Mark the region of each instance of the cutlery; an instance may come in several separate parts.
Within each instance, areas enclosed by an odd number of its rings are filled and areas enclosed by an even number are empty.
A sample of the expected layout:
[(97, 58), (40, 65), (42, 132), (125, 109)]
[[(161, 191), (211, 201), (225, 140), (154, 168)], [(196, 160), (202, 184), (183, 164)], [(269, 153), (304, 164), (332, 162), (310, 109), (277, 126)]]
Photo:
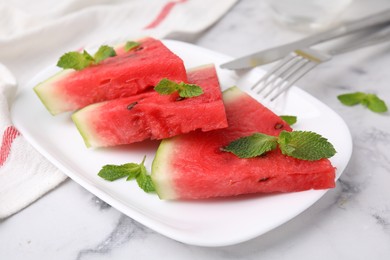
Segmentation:
[(348, 22), (342, 25), (313, 35), (300, 40), (254, 53), (228, 62), (220, 65), (221, 68), (230, 69), (246, 69), (273, 62), (284, 57), (291, 52), (298, 49), (304, 48), (337, 38), (344, 36), (364, 30), (375, 29), (375, 27), (390, 24), (390, 9), (350, 22)]
[(253, 85), (251, 89), (256, 91), (257, 94), (262, 96), (263, 100), (269, 98), (270, 102), (274, 100), (279, 96), (286, 91), (297, 81), (313, 69), (320, 64), (329, 60), (334, 56), (362, 48), (388, 41), (390, 41), (390, 26), (388, 26), (374, 33), (367, 37), (348, 44), (344, 44), (332, 48), (326, 52), (310, 48), (304, 48), (296, 50), (292, 52), (279, 62), (259, 80)]

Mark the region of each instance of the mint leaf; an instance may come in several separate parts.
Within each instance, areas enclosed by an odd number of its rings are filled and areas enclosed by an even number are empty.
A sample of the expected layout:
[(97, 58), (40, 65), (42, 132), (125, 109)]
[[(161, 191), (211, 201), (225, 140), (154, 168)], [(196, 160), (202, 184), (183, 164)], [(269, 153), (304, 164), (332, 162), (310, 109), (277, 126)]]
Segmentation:
[(295, 158), (312, 161), (317, 160), (324, 158), (329, 158), (333, 156), (336, 152), (333, 146), (327, 139), (316, 133), (308, 131), (294, 131), (292, 132), (282, 131), (279, 136), (278, 141), (279, 146), (283, 154), (294, 157)]
[(82, 53), (78, 52), (68, 52), (61, 56), (57, 64), (57, 66), (62, 68), (65, 69), (70, 69), (81, 70), (89, 66), (94, 63), (94, 59), (93, 58), (89, 53), (84, 50)]
[(177, 92), (178, 85), (177, 83), (165, 78), (161, 80), (160, 81), (155, 87), (154, 90), (158, 92), (160, 94), (164, 95), (168, 95), (174, 93), (176, 90)]
[(127, 52), (141, 45), (139, 44), (141, 43), (133, 41), (129, 41), (127, 42), (126, 43), (124, 47), (125, 51)]
[(69, 52), (62, 55), (57, 63), (57, 66), (64, 69), (70, 69), (81, 70), (92, 65), (97, 64), (106, 58), (116, 56), (116, 52), (113, 48), (106, 45), (102, 45), (98, 50), (93, 57), (86, 51), (80, 52)]
[(344, 94), (337, 96), (337, 97), (342, 104), (349, 106), (353, 106), (361, 103), (361, 101), (365, 98), (366, 94), (362, 92), (357, 92), (353, 93)]
[(381, 113), (386, 112), (388, 109), (385, 102), (376, 95), (374, 94), (370, 94), (362, 92), (353, 92), (355, 93), (350, 93), (344, 94), (337, 96), (337, 97), (341, 103), (348, 106), (352, 106), (360, 104), (366, 107), (372, 111), (374, 112)]
[(277, 145), (277, 138), (273, 136), (268, 135), (259, 133), (255, 133), (250, 136), (240, 138), (229, 143), (226, 147), (222, 148), (223, 151), (230, 152), (234, 154), (240, 158), (252, 158), (263, 154), (271, 150), (276, 149)]
[(146, 169), (142, 163), (141, 167), (141, 171), (139, 175), (138, 175), (136, 179), (138, 186), (146, 192), (148, 193), (153, 192), (155, 192), (155, 188), (150, 175), (147, 173)]
[(292, 125), (296, 123), (297, 122), (297, 118), (296, 116), (286, 115), (282, 115), (279, 117), (287, 123), (287, 124), (291, 126)]
[(94, 62), (97, 63), (101, 62), (101, 61), (106, 59), (107, 58), (116, 56), (116, 52), (115, 51), (112, 47), (106, 45), (102, 45), (94, 55)]
[(178, 92), (180, 97), (186, 98), (199, 96), (203, 94), (204, 93), (202, 88), (200, 86), (193, 84), (188, 84), (181, 82), (180, 84), (179, 82), (179, 87)]
[(278, 137), (268, 135), (260, 133), (255, 133), (250, 136), (240, 138), (233, 141), (223, 148), (221, 148), (222, 151), (231, 152), (240, 158), (250, 158), (259, 156), (269, 151), (276, 149), (278, 144), (282, 154), (299, 159), (312, 161), (332, 157), (336, 152), (332, 144), (327, 139), (316, 133), (308, 131), (292, 131), (294, 132), (281, 131)]
[(374, 94), (367, 94), (365, 98), (362, 102), (362, 104), (372, 111), (378, 113), (382, 113), (387, 111), (388, 110), (385, 102), (376, 95)]
[(98, 175), (104, 179), (109, 181), (113, 181), (118, 179), (123, 178), (129, 175), (129, 171), (130, 172), (137, 170), (137, 166), (139, 169), (139, 165), (134, 163), (128, 163), (130, 164), (116, 165), (107, 165), (103, 166), (101, 170), (99, 171)]
[(113, 181), (122, 178), (127, 177), (127, 181), (131, 180), (136, 179), (138, 186), (146, 192), (153, 192), (155, 191), (153, 182), (144, 165), (145, 160), (147, 156), (145, 156), (140, 164), (133, 163), (129, 163), (121, 165), (107, 165), (103, 166), (101, 170), (99, 171), (98, 175), (104, 179), (109, 181)]
[(143, 164), (143, 162), (140, 164), (132, 163), (128, 163), (129, 167), (127, 167), (127, 178), (126, 180), (128, 181), (136, 178), (141, 171), (141, 168)]
[(200, 86), (193, 84), (188, 84), (183, 82), (179, 83), (177, 83), (166, 78), (164, 78), (155, 86), (154, 90), (160, 94), (164, 95), (168, 95), (174, 93), (174, 92), (178, 92), (179, 96), (185, 98), (195, 97), (200, 95), (204, 93), (202, 88)]

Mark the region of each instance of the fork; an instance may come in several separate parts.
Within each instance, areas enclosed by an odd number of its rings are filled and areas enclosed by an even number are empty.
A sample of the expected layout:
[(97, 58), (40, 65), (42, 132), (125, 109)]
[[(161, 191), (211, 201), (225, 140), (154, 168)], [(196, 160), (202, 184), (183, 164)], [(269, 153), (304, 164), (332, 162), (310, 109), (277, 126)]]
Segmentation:
[(367, 37), (349, 44), (336, 47), (326, 52), (310, 48), (304, 48), (293, 51), (280, 61), (250, 88), (265, 99), (269, 98), (271, 102), (287, 91), (297, 81), (320, 64), (330, 60), (333, 56), (384, 42), (390, 40), (390, 26), (387, 27), (371, 34)]

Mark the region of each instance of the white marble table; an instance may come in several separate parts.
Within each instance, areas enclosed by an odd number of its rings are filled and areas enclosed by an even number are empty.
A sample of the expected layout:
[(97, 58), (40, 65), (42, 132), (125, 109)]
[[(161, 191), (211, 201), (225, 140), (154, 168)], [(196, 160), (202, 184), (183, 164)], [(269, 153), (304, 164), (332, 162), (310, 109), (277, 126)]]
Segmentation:
[[(0, 259), (8, 259), (191, 259), (390, 259), (390, 154), (388, 150), (390, 143), (390, 126), (389, 113), (377, 115), (361, 107), (345, 107), (335, 98), (339, 94), (352, 91), (363, 91), (377, 93), (390, 104), (390, 92), (389, 88), (390, 76), (390, 44), (382, 45), (337, 57), (330, 62), (319, 67), (308, 76), (301, 80), (298, 85), (327, 104), (344, 118), (350, 128), (354, 142), (354, 151), (349, 165), (333, 190), (329, 191), (326, 195), (310, 208), (289, 222), (259, 237), (237, 245), (215, 248), (191, 246), (167, 238), (145, 227), (119, 212), (90, 193), (73, 181), (69, 180), (21, 212), (0, 223)], [(302, 37), (306, 34), (292, 31), (275, 24), (262, 1), (254, 0), (243, 0), (215, 25), (195, 39), (187, 39), (201, 46), (236, 57), (261, 49)], [(347, 13), (347, 17), (359, 16), (390, 7), (390, 2), (383, 0), (365, 1), (356, 1)]]

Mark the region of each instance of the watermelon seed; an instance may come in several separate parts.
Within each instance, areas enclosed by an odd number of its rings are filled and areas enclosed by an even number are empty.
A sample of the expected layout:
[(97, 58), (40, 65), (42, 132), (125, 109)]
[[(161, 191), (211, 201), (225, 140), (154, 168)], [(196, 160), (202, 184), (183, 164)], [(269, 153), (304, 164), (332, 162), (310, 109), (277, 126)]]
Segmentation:
[(131, 110), (134, 106), (138, 104), (138, 102), (134, 102), (132, 103), (127, 106), (128, 111), (129, 110)]
[(186, 99), (184, 97), (180, 97), (180, 96), (176, 98), (176, 101), (180, 101)]
[(139, 51), (143, 50), (143, 47), (139, 47), (135, 49), (135, 51)]
[(281, 123), (276, 123), (274, 127), (276, 129), (282, 129), (284, 125)]
[(260, 179), (259, 178), (258, 182), (264, 182), (270, 179), (270, 177), (264, 177)]
[(101, 81), (100, 84), (100, 85), (104, 85), (111, 82), (111, 79), (105, 79)]

